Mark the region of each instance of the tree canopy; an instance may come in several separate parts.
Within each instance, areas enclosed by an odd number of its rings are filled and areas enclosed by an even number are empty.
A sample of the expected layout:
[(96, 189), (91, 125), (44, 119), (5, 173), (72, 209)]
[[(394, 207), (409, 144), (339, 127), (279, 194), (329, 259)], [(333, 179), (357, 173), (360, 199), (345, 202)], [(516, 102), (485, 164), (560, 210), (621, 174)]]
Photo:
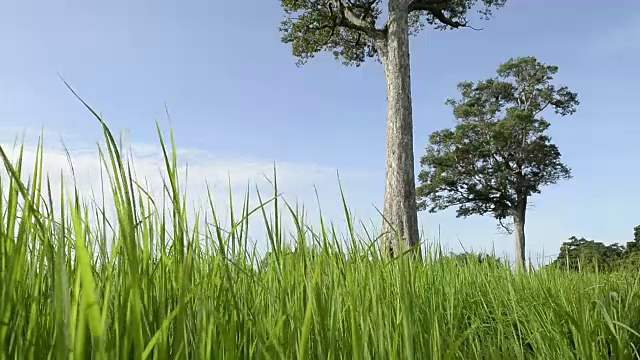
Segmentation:
[(614, 243), (609, 245), (599, 242), (573, 236), (561, 245), (560, 252), (556, 259), (547, 266), (565, 270), (586, 272), (593, 271), (604, 272), (621, 271), (637, 271), (640, 267), (640, 238), (639, 234), (640, 226), (637, 226), (634, 230), (634, 240), (627, 242), (625, 246)]
[(597, 242), (593, 240), (589, 240), (573, 236), (561, 245), (559, 256), (550, 265), (560, 269), (578, 271), (593, 271), (597, 270), (601, 272), (611, 271), (617, 267), (623, 256), (624, 251), (624, 247), (617, 244), (606, 245), (601, 242)]
[(492, 214), (500, 221), (512, 215), (520, 200), (538, 192), (542, 187), (571, 177), (570, 168), (561, 162), (561, 153), (546, 132), (550, 125), (541, 115), (546, 109), (552, 109), (561, 116), (573, 114), (578, 104), (577, 95), (564, 86), (556, 88), (551, 81), (559, 68), (541, 63), (534, 57), (524, 57), (510, 60), (499, 66), (496, 77), (475, 83), (467, 81), (457, 85), (462, 99), (449, 99), (446, 103), (452, 107), (457, 123), (454, 129), (446, 129), (432, 133), (425, 155), (421, 160), (422, 170), (418, 177), (421, 184), (417, 190), (420, 209), (428, 209), (433, 212), (457, 205), (457, 216)]
[[(382, 0), (280, 0), (285, 13), (285, 18), (281, 23), (282, 41), (292, 46), (293, 55), (298, 58), (298, 65), (304, 64), (317, 53), (324, 51), (331, 52), (338, 61), (345, 65), (359, 66), (368, 58), (379, 58), (380, 47), (375, 44), (385, 41), (387, 26), (382, 17), (384, 11)], [(410, 33), (415, 35), (427, 25), (440, 30), (468, 27), (470, 12), (476, 9), (480, 19), (489, 19), (493, 10), (504, 6), (507, 0), (388, 0), (387, 2), (396, 2), (406, 4), (409, 17)]]

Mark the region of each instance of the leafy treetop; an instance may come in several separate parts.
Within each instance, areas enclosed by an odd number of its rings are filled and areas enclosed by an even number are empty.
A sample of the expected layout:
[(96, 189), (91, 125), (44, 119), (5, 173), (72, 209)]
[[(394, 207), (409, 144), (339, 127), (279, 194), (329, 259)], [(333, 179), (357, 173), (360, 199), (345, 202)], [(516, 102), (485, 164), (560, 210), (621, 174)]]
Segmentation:
[[(332, 52), (335, 58), (344, 65), (360, 66), (367, 58), (379, 58), (380, 44), (384, 42), (387, 32), (387, 24), (379, 25), (382, 21), (381, 17), (383, 13), (382, 0), (280, 0), (285, 13), (285, 18), (281, 23), (280, 30), (283, 34), (282, 41), (292, 45), (293, 55), (298, 58), (297, 65), (303, 65), (318, 52), (325, 51)], [(507, 0), (388, 0), (406, 4), (409, 15), (409, 32), (415, 35), (427, 25), (442, 30), (469, 27), (468, 22), (469, 12), (476, 7), (481, 19), (489, 19), (493, 10), (504, 6)]]
[(539, 192), (541, 187), (571, 177), (570, 169), (560, 161), (560, 152), (545, 132), (550, 125), (540, 114), (547, 109), (554, 109), (556, 113), (563, 116), (574, 113), (578, 104), (577, 95), (564, 86), (557, 88), (550, 83), (559, 68), (539, 63), (535, 57), (524, 57), (510, 60), (499, 66), (496, 77), (475, 83), (462, 81), (458, 86), (462, 99), (446, 101), (452, 107), (457, 123), (454, 129), (447, 129), (435, 132), (430, 136), (430, 143), (421, 162), (423, 169), (418, 177), (421, 183), (417, 191), (420, 208), (433, 212), (458, 205), (457, 215), (461, 217), (491, 213), (499, 220), (512, 216), (518, 207), (526, 205), (526, 197)]

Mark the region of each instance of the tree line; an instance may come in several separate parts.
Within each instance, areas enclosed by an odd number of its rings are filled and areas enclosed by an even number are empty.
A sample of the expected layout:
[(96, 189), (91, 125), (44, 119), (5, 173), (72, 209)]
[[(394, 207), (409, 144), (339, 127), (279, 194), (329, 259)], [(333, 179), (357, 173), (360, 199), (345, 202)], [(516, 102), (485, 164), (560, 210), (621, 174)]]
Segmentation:
[[(554, 259), (550, 263), (541, 264), (543, 268), (551, 268), (565, 271), (591, 273), (595, 272), (602, 273), (637, 271), (640, 267), (640, 224), (634, 228), (633, 239), (624, 244), (612, 243), (608, 245), (602, 242), (573, 236), (561, 244), (558, 254), (554, 255)], [(466, 266), (472, 263), (479, 265), (494, 267), (510, 267), (510, 263), (505, 259), (493, 253), (481, 252), (466, 252), (442, 254), (437, 258), (441, 261), (451, 261), (461, 266)]]
[(633, 236), (632, 240), (623, 245), (616, 243), (606, 245), (601, 242), (573, 236), (561, 245), (560, 252), (554, 261), (547, 265), (555, 268), (573, 271), (582, 271), (586, 272), (593, 271), (601, 272), (626, 271), (632, 271), (640, 268), (640, 225), (634, 228)]

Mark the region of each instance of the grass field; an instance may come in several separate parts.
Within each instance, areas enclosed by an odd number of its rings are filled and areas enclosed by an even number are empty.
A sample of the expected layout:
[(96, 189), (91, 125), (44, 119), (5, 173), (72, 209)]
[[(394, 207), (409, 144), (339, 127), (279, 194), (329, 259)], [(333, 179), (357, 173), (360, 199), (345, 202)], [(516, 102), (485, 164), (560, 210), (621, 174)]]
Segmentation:
[[(223, 232), (214, 206), (187, 222), (186, 204), (180, 191), (172, 147), (165, 148), (167, 205), (152, 197), (138, 184), (105, 124), (104, 165), (110, 170), (105, 184), (111, 187), (118, 221), (108, 222), (100, 204), (93, 204), (67, 184), (60, 199), (52, 199), (47, 174), (42, 174), (42, 156), (33, 165), (9, 157), (3, 148), (0, 209), (0, 356), (4, 359), (223, 359), (310, 359), (637, 359), (640, 342), (640, 297), (637, 273), (601, 274), (563, 273), (546, 269), (516, 276), (508, 269), (436, 259), (437, 249), (430, 249), (424, 262), (403, 257), (391, 260), (380, 257), (372, 234), (356, 234), (354, 228), (342, 235), (328, 223), (314, 231), (306, 226), (302, 214), (275, 196), (262, 195), (262, 204), (244, 203), (244, 211), (231, 215), (233, 226)], [(251, 248), (247, 237), (249, 216), (263, 219), (271, 252), (264, 260)], [(291, 236), (282, 229), (284, 216), (292, 218), (298, 230)], [(22, 175), (28, 165), (33, 176)]]

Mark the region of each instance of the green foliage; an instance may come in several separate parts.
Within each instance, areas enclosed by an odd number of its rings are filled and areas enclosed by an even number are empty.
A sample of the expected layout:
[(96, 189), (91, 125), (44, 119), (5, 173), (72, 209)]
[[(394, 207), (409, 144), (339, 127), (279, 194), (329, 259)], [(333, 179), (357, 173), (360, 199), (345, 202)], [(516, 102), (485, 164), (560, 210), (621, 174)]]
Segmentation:
[(509, 267), (509, 264), (503, 259), (499, 258), (492, 254), (480, 253), (474, 253), (462, 252), (464, 253), (452, 254), (439, 258), (438, 261), (450, 261), (454, 264), (458, 266), (485, 266), (496, 269), (501, 268)]
[[(302, 65), (321, 51), (330, 51), (343, 65), (359, 66), (368, 58), (379, 58), (380, 47), (375, 42), (383, 43), (386, 36), (386, 24), (378, 27), (384, 21), (381, 17), (383, 13), (383, 0), (280, 0), (286, 16), (280, 26), (283, 42), (292, 46), (293, 55), (298, 58), (297, 64)], [(413, 0), (407, 9), (410, 13), (410, 34), (416, 34), (427, 25), (443, 30), (467, 26), (469, 12), (475, 8), (484, 20), (491, 16), (492, 10), (504, 6), (507, 0)]]
[(634, 240), (627, 242), (623, 256), (620, 266), (621, 270), (632, 271), (636, 271), (640, 270), (640, 226), (636, 226), (634, 229)]
[(572, 236), (568, 241), (564, 242), (561, 246), (559, 255), (550, 265), (562, 270), (610, 272), (616, 269), (622, 260), (625, 248), (617, 244), (605, 245), (603, 243)]
[[(109, 222), (98, 202), (86, 201), (73, 186), (61, 185), (57, 202), (43, 168), (42, 146), (33, 167), (34, 176), (26, 177), (22, 157), (12, 162), (0, 146), (0, 286), (0, 359), (329, 359), (333, 358), (414, 359), (632, 359), (640, 341), (636, 330), (640, 324), (640, 289), (633, 273), (611, 276), (562, 274), (551, 269), (519, 277), (504, 266), (480, 266), (471, 256), (462, 267), (450, 262), (418, 262), (402, 256), (390, 262), (370, 247), (371, 238), (365, 233), (347, 250), (332, 224), (313, 230), (286, 202), (294, 232), (284, 231), (278, 205), (283, 203), (276, 190), (272, 199), (250, 207), (248, 194), (240, 214), (229, 211), (231, 229), (223, 231), (214, 205), (188, 219), (182, 192), (166, 187), (168, 202), (153, 197), (131, 171), (122, 171), (132, 164), (120, 152), (105, 125), (108, 150), (101, 159), (114, 196), (112, 205), (117, 211), (116, 221)], [(256, 215), (264, 220), (270, 255), (261, 263), (248, 241), (249, 217)], [(166, 176), (179, 189), (174, 147), (165, 152)], [(271, 202), (277, 211), (268, 215), (265, 204)]]
[(625, 272), (637, 272), (640, 268), (640, 251), (628, 251), (623, 254), (623, 257), (619, 263), (618, 270)]
[(496, 77), (475, 83), (462, 81), (458, 86), (462, 98), (458, 100), (450, 99), (446, 103), (452, 106), (457, 123), (454, 129), (446, 129), (434, 132), (430, 137), (430, 142), (421, 161), (422, 170), (418, 177), (420, 184), (417, 190), (420, 208), (434, 212), (458, 205), (457, 216), (464, 217), (475, 214), (492, 214), (499, 220), (509, 217), (521, 200), (539, 192), (542, 187), (571, 177), (570, 169), (560, 161), (561, 153), (546, 132), (550, 124), (541, 115), (546, 109), (552, 109), (561, 116), (572, 114), (578, 105), (577, 94), (569, 91), (567, 87), (557, 88), (550, 83), (558, 67), (541, 64), (535, 57), (525, 57), (510, 60), (499, 66)]
[(572, 237), (561, 245), (560, 252), (558, 256), (549, 266), (564, 270), (579, 271), (585, 272), (592, 271), (604, 272), (621, 271), (619, 272), (638, 271), (640, 268), (640, 247), (637, 239), (639, 226), (634, 229), (634, 241), (628, 242), (625, 247), (615, 243), (608, 245), (598, 242), (581, 238)]
[[(323, 0), (281, 0), (286, 16), (281, 23), (280, 30), (283, 34), (282, 41), (292, 45), (293, 55), (298, 58), (298, 65), (302, 65), (320, 51), (331, 51), (336, 59), (341, 59), (344, 65), (360, 65), (368, 57), (375, 57), (379, 54), (373, 45), (373, 39), (366, 35), (364, 31), (353, 26), (341, 26), (341, 24), (349, 24), (344, 11), (335, 8), (335, 2)], [(370, 2), (358, 1), (362, 6), (354, 7), (350, 9), (362, 22), (374, 27), (375, 23), (381, 12), (378, 5), (380, 0)]]

